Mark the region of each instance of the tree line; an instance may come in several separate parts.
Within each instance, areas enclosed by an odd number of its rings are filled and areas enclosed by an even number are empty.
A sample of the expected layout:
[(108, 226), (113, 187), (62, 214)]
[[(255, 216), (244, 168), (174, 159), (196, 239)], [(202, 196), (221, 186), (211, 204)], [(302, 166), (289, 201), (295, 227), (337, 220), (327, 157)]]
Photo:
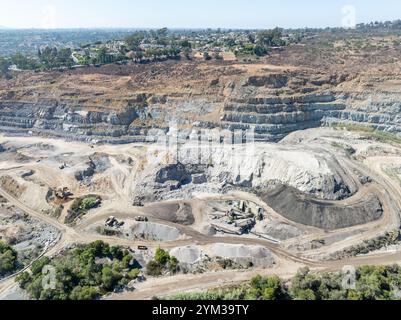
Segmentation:
[(0, 279), (14, 272), (18, 269), (18, 255), (16, 251), (10, 246), (4, 242), (0, 241)]
[(257, 32), (256, 35), (252, 33), (248, 33), (248, 42), (235, 51), (234, 52), (236, 56), (243, 55), (255, 55), (260, 57), (267, 55), (271, 47), (278, 47), (283, 46), (287, 44), (283, 39), (283, 30), (279, 28), (276, 28), (271, 30), (265, 30)]
[[(36, 261), (32, 264), (30, 272), (25, 272), (18, 276), (17, 280), (21, 288), (25, 290), (32, 299), (41, 300), (91, 300), (96, 299), (107, 293), (112, 292), (117, 289), (125, 286), (131, 281), (137, 278), (140, 272), (140, 266), (129, 250), (123, 248), (118, 246), (111, 246), (101, 241), (97, 241), (87, 245), (81, 245), (74, 249), (63, 253), (52, 259), (44, 257)], [(44, 287), (43, 283), (49, 284)]]
[(401, 300), (401, 268), (398, 264), (392, 266), (362, 266), (357, 268), (355, 274), (355, 278), (349, 277), (345, 274), (341, 272), (333, 272), (313, 273), (307, 268), (300, 269), (294, 278), (290, 281), (286, 282), (276, 276), (268, 277), (257, 276), (247, 283), (243, 285), (222, 289), (212, 290), (202, 293), (180, 294), (170, 298), (174, 300), (290, 300)]
[(47, 47), (42, 50), (38, 49), (37, 57), (33, 57), (19, 53), (16, 54), (8, 58), (0, 57), (0, 75), (5, 76), (9, 76), (10, 74), (9, 70), (10, 66), (15, 65), (17, 69), (22, 70), (41, 70), (58, 68), (65, 67), (69, 68), (73, 66), (74, 62), (72, 58), (72, 50), (69, 48), (65, 48), (59, 49), (55, 47), (51, 48)]
[[(81, 65), (101, 65), (113, 63), (126, 62), (130, 60), (138, 63), (142, 63), (172, 59), (179, 59), (183, 56), (190, 60), (194, 42), (180, 36), (180, 34), (169, 31), (166, 27), (158, 30), (144, 31), (137, 31), (127, 36), (123, 41), (124, 44), (112, 51), (100, 42), (94, 44), (98, 48), (91, 48), (91, 44), (85, 44), (81, 45), (81, 52), (74, 57), (71, 48), (46, 47), (42, 49), (38, 49), (37, 56), (30, 56), (19, 53), (8, 58), (0, 57), (0, 76), (10, 77), (10, 66), (15, 65), (18, 70), (47, 70), (63, 68), (70, 68), (76, 64)], [(235, 38), (229, 37), (222, 39), (213, 45), (228, 47), (234, 52), (236, 56), (245, 55), (251, 55), (262, 56), (267, 55), (271, 47), (283, 46), (288, 43), (284, 40), (283, 30), (279, 28), (247, 33), (247, 41), (238, 43)], [(212, 57), (209, 52), (204, 52), (203, 56), (205, 60), (210, 60), (213, 58), (217, 60), (222, 60), (222, 56), (218, 53), (214, 53)]]

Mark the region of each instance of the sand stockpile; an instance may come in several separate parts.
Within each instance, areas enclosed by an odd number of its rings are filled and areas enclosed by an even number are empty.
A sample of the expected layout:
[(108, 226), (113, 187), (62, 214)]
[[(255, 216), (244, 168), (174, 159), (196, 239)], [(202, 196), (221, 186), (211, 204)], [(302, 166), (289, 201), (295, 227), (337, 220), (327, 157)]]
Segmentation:
[(253, 266), (262, 267), (271, 267), (274, 263), (274, 258), (271, 252), (267, 249), (261, 246), (232, 245), (230, 244), (218, 244), (218, 243), (211, 246), (209, 250), (211, 255), (214, 256), (232, 260), (239, 263), (252, 263)]
[(172, 241), (176, 240), (182, 236), (182, 233), (178, 229), (168, 226), (160, 224), (155, 223), (143, 222), (136, 222), (132, 224), (131, 229), (132, 237), (139, 239), (142, 239), (154, 241)]
[(214, 259), (219, 258), (231, 260), (237, 263), (249, 266), (249, 265), (259, 267), (271, 267), (274, 263), (274, 258), (271, 252), (266, 248), (259, 246), (235, 245), (218, 243), (208, 247), (188, 246), (175, 248), (171, 250), (170, 254), (176, 257), (181, 263), (192, 264), (201, 263), (206, 258), (210, 258)]
[(170, 254), (174, 256), (182, 263), (195, 264), (193, 263), (199, 262), (204, 254), (200, 248), (195, 246), (184, 246), (186, 247), (181, 247), (175, 248), (171, 250)]

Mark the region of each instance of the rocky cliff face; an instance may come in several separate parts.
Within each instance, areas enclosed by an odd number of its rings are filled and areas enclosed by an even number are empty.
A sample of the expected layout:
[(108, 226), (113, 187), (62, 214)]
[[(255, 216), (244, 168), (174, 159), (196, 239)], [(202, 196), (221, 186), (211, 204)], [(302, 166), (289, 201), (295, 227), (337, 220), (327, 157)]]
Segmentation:
[[(340, 122), (367, 125), (379, 130), (395, 133), (401, 133), (401, 97), (383, 95), (378, 103), (362, 97), (339, 97), (330, 92), (323, 93), (283, 97), (252, 98), (234, 99), (227, 101), (224, 105), (221, 121), (195, 121), (194, 125), (198, 128), (219, 128), (233, 131), (254, 129), (256, 141), (278, 141), (290, 133), (295, 131), (317, 127), (327, 124)], [(71, 107), (55, 103), (5, 102), (0, 102), (0, 130), (5, 133), (25, 135), (38, 134), (84, 141), (96, 141), (113, 143), (140, 142), (152, 141), (152, 129), (161, 129), (167, 133), (170, 121), (177, 123), (189, 124), (188, 120), (179, 116), (167, 115), (162, 111), (141, 106), (130, 106), (118, 111), (114, 110), (97, 108), (89, 111), (84, 108)], [(141, 125), (140, 121), (151, 121), (151, 125)], [(198, 108), (197, 101), (192, 101), (192, 108)], [(361, 103), (358, 108), (352, 107), (357, 103)], [(161, 122), (157, 123), (158, 117), (162, 118)]]
[[(158, 133), (167, 134), (172, 122), (180, 128), (184, 138), (189, 137), (193, 129), (212, 128), (226, 129), (232, 131), (254, 129), (256, 141), (278, 141), (292, 132), (338, 122), (368, 125), (376, 129), (396, 133), (401, 132), (401, 92), (396, 77), (385, 79), (367, 77), (351, 78), (344, 75), (330, 75), (300, 71), (267, 71), (260, 65), (220, 66), (205, 72), (205, 66), (201, 65), (183, 75), (178, 73), (179, 66), (162, 66), (158, 67), (156, 74), (167, 70), (172, 79), (154, 79), (153, 73), (140, 74), (140, 80), (153, 79), (155, 83), (135, 87), (133, 77), (128, 80), (124, 77), (113, 78), (114, 82), (104, 75), (98, 80), (99, 75), (68, 75), (77, 77), (76, 84), (67, 83), (62, 75), (55, 85), (43, 84), (42, 76), (34, 81), (42, 85), (34, 89), (25, 84), (16, 91), (11, 83), (10, 88), (0, 89), (0, 131), (9, 134), (29, 135), (38, 134), (76, 140), (108, 143), (151, 142), (155, 140)], [(178, 76), (182, 76), (182, 81), (178, 81)]]
[(145, 137), (149, 128), (145, 126), (137, 127), (131, 124), (138, 119), (146, 119), (147, 115), (147, 108), (142, 106), (130, 106), (117, 111), (99, 107), (88, 110), (87, 108), (71, 107), (65, 104), (59, 104), (56, 102), (39, 102), (35, 103), (29, 102), (0, 102), (0, 130), (5, 133), (27, 135), (38, 134), (58, 137), (76, 140), (87, 141), (100, 140), (106, 142), (136, 142), (145, 141)]
[[(150, 201), (168, 198), (178, 190), (181, 196), (185, 195), (190, 196), (194, 191), (220, 192), (225, 189), (236, 189), (263, 190), (269, 185), (277, 181), (320, 199), (333, 200), (345, 199), (356, 193), (358, 188), (353, 178), (334, 161), (332, 154), (323, 150), (305, 149), (305, 146), (287, 145), (272, 143), (262, 143), (256, 144), (254, 150), (244, 145), (238, 144), (234, 146), (217, 144), (199, 147), (194, 141), (188, 141), (179, 148), (176, 161), (168, 165), (159, 163), (158, 159), (165, 158), (165, 154), (153, 152), (158, 145), (149, 146), (150, 150), (147, 157), (147, 166), (142, 176), (136, 179), (141, 182), (136, 189), (141, 195)], [(197, 164), (198, 159), (203, 161)]]
[(395, 134), (401, 133), (401, 119), (400, 115), (401, 109), (401, 95), (397, 92), (379, 92), (371, 93), (368, 92), (364, 93), (353, 93), (344, 96), (340, 95), (339, 98), (347, 107), (342, 110), (330, 110), (326, 115), (322, 122), (331, 123), (342, 123), (367, 126), (371, 127), (375, 129)]
[(0, 100), (0, 132), (13, 135), (40, 135), (63, 138), (69, 140), (105, 143), (156, 142), (159, 136), (167, 134), (171, 126), (178, 126), (183, 129), (182, 132), (186, 138), (191, 132), (190, 128), (194, 119), (219, 107), (220, 103), (201, 98), (186, 98), (168, 97), (165, 101), (161, 101), (152, 96), (148, 100), (119, 108), (112, 108), (99, 105), (94, 107), (78, 106), (73, 102), (59, 102), (54, 100), (46, 101), (28, 102), (4, 100)]
[(256, 140), (265, 141), (276, 141), (281, 139), (293, 131), (317, 127), (321, 125), (323, 119), (334, 111), (339, 112), (347, 108), (345, 104), (337, 102), (335, 96), (329, 92), (296, 96), (240, 99), (235, 99), (226, 104), (222, 121), (222, 127), (231, 130), (236, 130), (240, 129), (244, 130), (252, 128), (255, 130), (255, 136)]

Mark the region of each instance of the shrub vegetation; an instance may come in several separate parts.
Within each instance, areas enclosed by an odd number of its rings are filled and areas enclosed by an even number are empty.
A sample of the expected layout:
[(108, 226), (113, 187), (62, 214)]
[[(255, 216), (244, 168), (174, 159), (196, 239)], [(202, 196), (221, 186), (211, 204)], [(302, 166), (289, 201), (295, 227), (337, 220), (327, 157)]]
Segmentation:
[(178, 300), (289, 300), (397, 300), (401, 299), (401, 267), (397, 265), (392, 266), (363, 266), (356, 269), (355, 280), (354, 286), (343, 286), (345, 275), (340, 272), (313, 273), (307, 268), (300, 269), (295, 277), (290, 281), (286, 283), (277, 277), (265, 277), (257, 276), (244, 285), (224, 288), (200, 293), (181, 294), (171, 297), (171, 299)]
[[(110, 246), (100, 240), (90, 244), (80, 246), (61, 255), (52, 259), (46, 257), (42, 258), (34, 263), (31, 268), (31, 273), (25, 272), (18, 276), (17, 280), (21, 288), (27, 291), (31, 298), (41, 300), (90, 300), (99, 298), (103, 295), (125, 286), (132, 280), (136, 279), (140, 272), (138, 265), (129, 251), (117, 246)], [(45, 270), (54, 270), (54, 286), (42, 286), (49, 279), (49, 274), (42, 272)], [(43, 268), (49, 266), (47, 269)]]

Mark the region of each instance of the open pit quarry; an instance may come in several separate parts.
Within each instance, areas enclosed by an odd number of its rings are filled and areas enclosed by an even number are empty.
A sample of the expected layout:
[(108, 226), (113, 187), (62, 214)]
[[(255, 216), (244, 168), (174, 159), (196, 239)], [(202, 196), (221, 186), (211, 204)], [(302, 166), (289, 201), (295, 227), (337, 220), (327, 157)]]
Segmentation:
[[(134, 285), (136, 290), (113, 294), (110, 299), (138, 299), (184, 291), (204, 289), (240, 282), (257, 274), (293, 275), (299, 267), (307, 266), (314, 270), (340, 270), (344, 265), (389, 264), (401, 261), (400, 223), (401, 203), (401, 77), (398, 60), (370, 62), (369, 68), (363, 65), (362, 58), (356, 55), (337, 65), (308, 60), (302, 55), (297, 65), (290, 51), (250, 63), (235, 61), (226, 62), (172, 61), (143, 65), (89, 67), (75, 70), (21, 73), (9, 80), (0, 80), (0, 238), (8, 240), (31, 262), (42, 255), (53, 256), (74, 244), (102, 240), (110, 244), (146, 248), (146, 252), (137, 251), (138, 260), (146, 264), (159, 246), (167, 250), (179, 260), (183, 273), (158, 279), (152, 278)], [(14, 274), (0, 281), (0, 299), (15, 293)], [(85, 211), (74, 208), (74, 200), (93, 198), (94, 206)]]

